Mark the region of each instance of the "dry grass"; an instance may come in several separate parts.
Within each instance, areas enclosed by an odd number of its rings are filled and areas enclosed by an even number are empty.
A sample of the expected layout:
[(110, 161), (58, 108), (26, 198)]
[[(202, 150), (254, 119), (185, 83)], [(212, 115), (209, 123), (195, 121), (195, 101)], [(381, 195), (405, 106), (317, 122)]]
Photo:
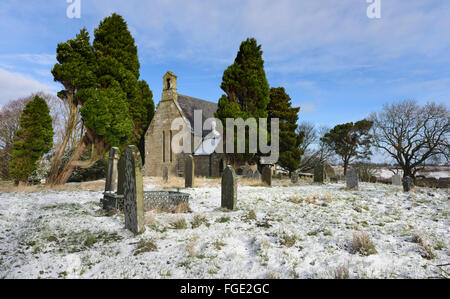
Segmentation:
[(199, 239), (199, 236), (197, 235), (190, 240), (186, 247), (186, 251), (187, 251), (189, 257), (197, 257), (198, 255), (197, 251), (197, 247)]
[(334, 272), (334, 278), (339, 280), (348, 279), (349, 279), (349, 271), (347, 267), (340, 265), (342, 266), (337, 267)]
[(179, 217), (176, 221), (172, 222), (171, 225), (173, 229), (180, 229), (178, 230), (186, 229), (187, 227), (187, 223), (184, 217)]
[(21, 185), (15, 186), (12, 182), (8, 182), (0, 184), (0, 192), (13, 193), (29, 193), (45, 191), (95, 191), (95, 192), (99, 191), (103, 191), (105, 187), (105, 180), (98, 180), (100, 181), (85, 182), (78, 184), (74, 185), (70, 184), (50, 186), (51, 185)]
[(433, 251), (432, 252), (432, 248), (423, 236), (422, 234), (415, 233), (413, 237), (413, 242), (419, 244), (421, 247), (423, 251), (422, 257), (426, 259), (430, 260), (435, 258), (435, 255)]
[(352, 247), (354, 252), (366, 256), (372, 255), (377, 253), (376, 249), (368, 234), (364, 232), (354, 232), (353, 235)]
[(311, 204), (321, 206), (323, 206), (332, 202), (332, 200), (331, 195), (327, 192), (322, 193), (324, 194), (320, 194), (308, 195), (308, 196), (305, 201), (307, 204)]
[(305, 200), (301, 198), (297, 195), (295, 195), (291, 197), (287, 200), (290, 202), (295, 204), (299, 204), (303, 202)]
[(145, 217), (144, 222), (145, 220), (145, 225), (150, 226), (154, 224), (155, 222), (157, 212), (155, 211), (145, 212)]
[(195, 229), (199, 227), (204, 224), (207, 225), (208, 225), (208, 221), (206, 217), (202, 215), (195, 215), (191, 224), (193, 229)]
[(171, 210), (169, 211), (173, 214), (181, 214), (192, 213), (192, 211), (188, 202), (184, 203), (182, 203), (178, 205)]
[(157, 251), (157, 247), (152, 241), (141, 239), (137, 245), (137, 249), (134, 252), (134, 256), (147, 252), (150, 252)]

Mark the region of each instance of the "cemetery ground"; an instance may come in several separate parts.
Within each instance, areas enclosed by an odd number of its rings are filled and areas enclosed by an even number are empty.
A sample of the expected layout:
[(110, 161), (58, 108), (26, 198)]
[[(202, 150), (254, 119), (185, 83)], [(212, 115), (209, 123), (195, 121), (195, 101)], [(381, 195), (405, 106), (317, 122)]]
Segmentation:
[(238, 179), (238, 210), (230, 212), (220, 209), (221, 195), (220, 180), (196, 179), (196, 189), (184, 189), (184, 180), (171, 178), (168, 184), (160, 178), (144, 178), (145, 191), (179, 188), (190, 195), (190, 207), (170, 212), (152, 211), (145, 214), (146, 231), (138, 236), (125, 229), (123, 214), (106, 214), (99, 204), (105, 181), (63, 187), (57, 191), (35, 186), (21, 191), (5, 185), (0, 186), (0, 278), (7, 278), (417, 278), (449, 278), (450, 246), (450, 209), (448, 189), (415, 188), (410, 194), (402, 192), (401, 186), (361, 183), (358, 190), (347, 190), (344, 183), (318, 185), (303, 180), (294, 186), (289, 180), (274, 180), (272, 187), (264, 187), (259, 183)]

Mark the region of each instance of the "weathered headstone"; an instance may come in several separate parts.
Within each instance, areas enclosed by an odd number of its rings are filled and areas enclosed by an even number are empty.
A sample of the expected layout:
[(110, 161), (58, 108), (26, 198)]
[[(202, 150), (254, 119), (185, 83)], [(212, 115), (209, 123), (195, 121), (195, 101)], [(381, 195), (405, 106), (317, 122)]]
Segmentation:
[(254, 174), (252, 170), (250, 169), (247, 171), (246, 178), (251, 179), (253, 179)]
[(353, 169), (349, 169), (347, 170), (346, 179), (346, 184), (347, 188), (353, 190), (353, 189), (357, 189), (359, 185), (358, 176), (357, 172)]
[(403, 185), (402, 184), (402, 180), (400, 175), (394, 175), (392, 178), (392, 185), (399, 186)]
[(256, 170), (253, 175), (253, 179), (256, 180), (261, 180), (261, 175), (259, 171), (257, 170)]
[(143, 184), (142, 161), (138, 148), (135, 146), (128, 146), (122, 155), (124, 156), (124, 180), (123, 184), (124, 200), (124, 205), (125, 227), (134, 233), (140, 233), (145, 230), (144, 221), (144, 199)]
[(266, 165), (266, 166), (263, 167), (262, 174), (262, 181), (266, 184), (270, 186), (272, 186), (272, 172), (270, 167)]
[(185, 187), (188, 188), (193, 188), (194, 186), (195, 170), (194, 159), (192, 155), (189, 155), (185, 160), (185, 167), (184, 171), (185, 179)]
[(116, 190), (117, 170), (118, 157), (119, 149), (115, 147), (112, 147), (109, 154), (107, 169), (106, 174), (105, 192), (115, 192)]
[(298, 172), (292, 172), (291, 175), (291, 181), (293, 184), (297, 184), (299, 180), (299, 176)]
[(114, 210), (118, 208), (118, 201), (122, 198), (115, 193), (118, 169), (118, 157), (119, 149), (114, 147), (110, 150), (106, 172), (106, 176), (104, 197), (101, 199), (101, 203), (104, 210), (110, 211)]
[(237, 207), (237, 187), (236, 174), (231, 166), (227, 166), (222, 176), (221, 205), (222, 208), (230, 210), (235, 210)]
[(166, 184), (168, 182), (169, 178), (169, 170), (167, 166), (165, 166), (163, 170), (163, 180)]
[(412, 190), (414, 187), (414, 182), (413, 178), (407, 176), (403, 178), (403, 188), (404, 192), (408, 192)]
[(324, 165), (321, 163), (319, 163), (315, 165), (314, 172), (314, 182), (319, 183), (323, 183), (324, 181)]
[(332, 178), (336, 177), (336, 174), (333, 167), (328, 163), (324, 163), (323, 168), (324, 166), (324, 179), (331, 181), (332, 179)]

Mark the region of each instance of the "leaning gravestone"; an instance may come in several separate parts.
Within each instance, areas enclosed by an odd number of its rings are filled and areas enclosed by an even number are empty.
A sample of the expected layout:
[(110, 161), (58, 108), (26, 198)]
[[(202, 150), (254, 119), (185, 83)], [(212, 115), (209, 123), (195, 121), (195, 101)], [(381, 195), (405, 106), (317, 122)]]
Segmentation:
[(192, 188), (194, 187), (195, 167), (194, 163), (194, 159), (192, 155), (190, 155), (186, 158), (185, 163), (185, 167), (184, 171), (185, 179), (185, 187), (188, 188)]
[(359, 185), (357, 172), (353, 169), (349, 169), (347, 172), (346, 177), (346, 182), (347, 188), (353, 190), (353, 189), (357, 189)]
[(169, 170), (167, 166), (165, 166), (163, 170), (163, 180), (166, 184), (168, 182), (169, 176)]
[(266, 184), (270, 186), (272, 186), (272, 172), (270, 167), (266, 165), (266, 166), (263, 167), (262, 174), (262, 181)]
[(124, 201), (124, 205), (125, 227), (136, 234), (145, 231), (144, 222), (144, 196), (143, 185), (142, 162), (138, 148), (135, 146), (128, 146), (124, 152), (124, 179), (123, 183)]
[(324, 165), (321, 163), (317, 163), (314, 169), (314, 182), (319, 183), (323, 183), (324, 181)]
[(253, 175), (253, 179), (255, 180), (259, 180), (261, 179), (261, 175), (259, 171), (257, 170), (256, 170)]
[(299, 180), (299, 176), (298, 172), (292, 172), (291, 177), (291, 181), (293, 184), (297, 184)]
[(414, 182), (413, 178), (407, 176), (403, 178), (403, 188), (404, 192), (408, 192), (412, 190), (414, 187)]
[(224, 172), (222, 177), (221, 194), (221, 207), (225, 209), (231, 210), (235, 210), (237, 207), (237, 189), (236, 174), (231, 166), (227, 166)]
[(392, 185), (399, 186), (403, 185), (402, 184), (402, 180), (400, 175), (394, 175), (392, 178)]

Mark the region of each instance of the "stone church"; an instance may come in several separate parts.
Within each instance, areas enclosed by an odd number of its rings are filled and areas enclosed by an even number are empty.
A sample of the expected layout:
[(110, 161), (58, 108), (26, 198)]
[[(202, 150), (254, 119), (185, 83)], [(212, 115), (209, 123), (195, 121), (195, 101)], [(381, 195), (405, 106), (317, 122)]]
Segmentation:
[(226, 159), (224, 154), (218, 154), (214, 152), (215, 147), (213, 146), (212, 150), (203, 150), (207, 148), (211, 148), (211, 144), (217, 144), (218, 140), (209, 138), (211, 130), (198, 132), (194, 131), (194, 111), (199, 110), (202, 115), (202, 127), (204, 121), (213, 117), (218, 107), (216, 103), (178, 94), (177, 89), (177, 76), (169, 71), (163, 76), (163, 88), (162, 97), (158, 105), (153, 119), (145, 136), (145, 149), (146, 153), (144, 171), (144, 176), (162, 176), (164, 168), (168, 167), (170, 176), (184, 176), (184, 162), (188, 155), (185, 153), (177, 154), (172, 151), (172, 138), (181, 131), (171, 131), (172, 121), (181, 117), (186, 123), (187, 131), (183, 134), (188, 134), (191, 139), (191, 150), (195, 163), (195, 175), (199, 177), (220, 177), (226, 165)]

